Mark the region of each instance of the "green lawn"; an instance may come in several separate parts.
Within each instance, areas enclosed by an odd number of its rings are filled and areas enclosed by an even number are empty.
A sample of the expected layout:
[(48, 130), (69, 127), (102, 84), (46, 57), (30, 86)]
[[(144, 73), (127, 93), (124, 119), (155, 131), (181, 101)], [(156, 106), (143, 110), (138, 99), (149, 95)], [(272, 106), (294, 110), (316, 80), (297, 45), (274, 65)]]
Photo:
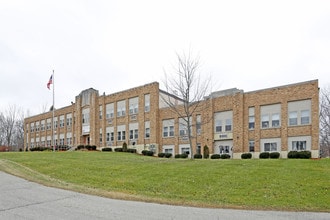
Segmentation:
[(90, 193), (115, 198), (139, 200), (171, 204), (205, 207), (280, 210), (303, 211), (321, 211), (330, 212), (330, 159), (313, 160), (278, 159), (252, 160), (200, 160), (156, 158), (127, 153), (101, 152), (21, 152), (19, 153), (0, 153), (0, 169), (46, 185), (64, 188), (86, 193)]

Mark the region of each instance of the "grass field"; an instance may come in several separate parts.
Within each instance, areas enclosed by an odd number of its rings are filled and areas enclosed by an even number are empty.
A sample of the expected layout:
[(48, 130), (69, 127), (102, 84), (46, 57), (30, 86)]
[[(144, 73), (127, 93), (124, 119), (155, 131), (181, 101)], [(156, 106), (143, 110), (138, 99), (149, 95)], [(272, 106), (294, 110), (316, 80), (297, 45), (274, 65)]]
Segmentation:
[(108, 197), (180, 205), (204, 207), (252, 209), (302, 211), (321, 211), (330, 212), (330, 159), (313, 160), (278, 159), (254, 160), (200, 160), (156, 158), (127, 153), (99, 152), (21, 152), (19, 153), (0, 153), (0, 170), (34, 181), (50, 186), (58, 187)]

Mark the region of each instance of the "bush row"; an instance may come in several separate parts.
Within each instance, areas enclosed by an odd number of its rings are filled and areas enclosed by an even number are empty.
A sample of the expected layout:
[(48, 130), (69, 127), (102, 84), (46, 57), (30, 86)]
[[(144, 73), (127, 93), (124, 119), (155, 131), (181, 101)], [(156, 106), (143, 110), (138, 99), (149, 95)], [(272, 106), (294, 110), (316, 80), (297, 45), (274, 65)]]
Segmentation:
[(267, 158), (278, 159), (280, 157), (280, 153), (278, 152), (263, 152), (259, 154), (259, 158), (262, 159), (269, 159)]
[(309, 151), (290, 151), (288, 154), (288, 158), (293, 159), (310, 159), (311, 157), (311, 152)]
[(153, 156), (154, 154), (154, 152), (152, 151), (147, 150), (143, 150), (142, 153), (144, 156)]
[(53, 150), (52, 148), (48, 147), (39, 147), (41, 146), (37, 147), (30, 148), (30, 151), (40, 151)]
[(77, 150), (79, 150), (86, 149), (90, 151), (94, 150), (95, 151), (97, 147), (94, 145), (78, 145), (76, 149)]
[(212, 156), (211, 154), (211, 159), (228, 159), (232, 157), (228, 154), (220, 154), (222, 155), (218, 154), (213, 154)]
[(170, 153), (158, 153), (158, 157), (160, 157), (165, 158), (163, 157), (168, 158), (172, 157), (172, 154)]
[(241, 155), (241, 159), (251, 159), (252, 158), (252, 154), (250, 153), (244, 153)]
[(188, 154), (184, 153), (182, 154), (177, 154), (176, 153), (175, 158), (187, 158), (188, 156)]

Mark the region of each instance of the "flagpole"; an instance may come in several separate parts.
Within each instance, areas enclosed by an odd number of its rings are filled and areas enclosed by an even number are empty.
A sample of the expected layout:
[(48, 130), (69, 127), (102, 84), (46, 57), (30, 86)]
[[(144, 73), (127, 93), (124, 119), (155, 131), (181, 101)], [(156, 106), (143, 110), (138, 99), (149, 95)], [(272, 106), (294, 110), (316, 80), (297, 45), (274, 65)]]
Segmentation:
[(55, 101), (55, 96), (54, 89), (55, 85), (54, 81), (55, 83), (54, 78), (55, 78), (54, 75), (54, 69), (53, 71), (52, 79), (53, 89), (53, 101), (52, 116), (52, 120), (53, 122), (52, 129), (53, 145), (53, 152), (55, 152), (55, 144), (54, 129), (54, 113), (55, 105), (54, 107)]

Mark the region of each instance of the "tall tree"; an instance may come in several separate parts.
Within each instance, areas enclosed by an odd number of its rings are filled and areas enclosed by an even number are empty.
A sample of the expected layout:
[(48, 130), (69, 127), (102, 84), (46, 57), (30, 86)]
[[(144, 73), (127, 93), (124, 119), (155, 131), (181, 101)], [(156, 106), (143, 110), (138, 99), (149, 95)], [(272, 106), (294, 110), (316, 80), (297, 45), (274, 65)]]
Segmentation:
[[(200, 70), (200, 62), (198, 57), (193, 57), (190, 51), (188, 54), (183, 53), (183, 55), (177, 54), (177, 63), (175, 67), (172, 75), (168, 75), (165, 70), (165, 78), (163, 83), (167, 92), (168, 96), (162, 96), (163, 101), (169, 106), (172, 111), (176, 113), (179, 118), (179, 125), (185, 128), (187, 132), (187, 138), (189, 139), (190, 153), (190, 157), (193, 158), (192, 146), (194, 137), (192, 133), (192, 126), (193, 128), (192, 117), (193, 115), (199, 112), (200, 114), (204, 98), (210, 91), (211, 78), (206, 76), (204, 80), (202, 80)], [(173, 96), (169, 95), (173, 93)]]
[(330, 86), (326, 88), (321, 89), (320, 94), (320, 141), (321, 155), (319, 156), (323, 157), (330, 156)]

